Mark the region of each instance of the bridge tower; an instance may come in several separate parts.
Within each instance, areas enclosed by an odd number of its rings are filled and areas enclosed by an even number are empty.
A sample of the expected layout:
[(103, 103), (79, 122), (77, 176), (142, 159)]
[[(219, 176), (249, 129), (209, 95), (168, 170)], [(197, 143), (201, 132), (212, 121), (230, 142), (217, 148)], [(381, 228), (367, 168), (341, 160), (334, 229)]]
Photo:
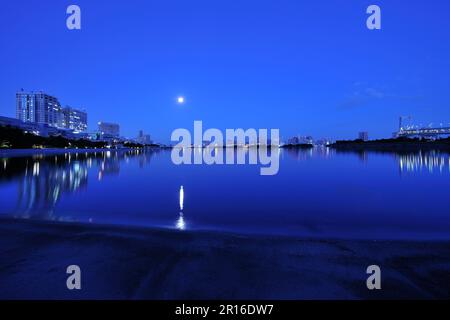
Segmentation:
[(412, 116), (400, 116), (399, 119), (399, 131), (400, 133), (403, 129), (403, 120), (406, 119), (410, 122), (411, 122), (412, 118)]

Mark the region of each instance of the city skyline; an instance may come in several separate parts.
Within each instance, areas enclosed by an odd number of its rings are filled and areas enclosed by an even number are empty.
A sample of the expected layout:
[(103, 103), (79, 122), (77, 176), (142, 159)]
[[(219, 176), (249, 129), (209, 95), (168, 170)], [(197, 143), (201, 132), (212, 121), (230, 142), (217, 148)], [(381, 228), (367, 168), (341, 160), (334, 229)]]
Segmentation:
[[(112, 122), (98, 121), (95, 129), (91, 125), (91, 131), (87, 132), (88, 127), (87, 116), (87, 111), (83, 108), (74, 108), (67, 105), (63, 107), (58, 98), (41, 91), (26, 91), (22, 88), (16, 94), (16, 118), (11, 118), (2, 116), (4, 123), (12, 124), (13, 123), (17, 124), (14, 119), (22, 121), (24, 127), (29, 127), (29, 124), (33, 125), (45, 125), (59, 129), (67, 129), (76, 134), (81, 133), (86, 136), (95, 134), (101, 137), (134, 139), (138, 142), (151, 144), (151, 140), (149, 133), (144, 135), (142, 128), (138, 130), (137, 138), (120, 136), (120, 124)], [(406, 136), (415, 137), (448, 135), (450, 126), (442, 123), (439, 124), (419, 125), (412, 123), (412, 116), (400, 116), (397, 130), (392, 133), (393, 137)], [(305, 135), (297, 134), (285, 138), (283, 142), (290, 144), (302, 143), (313, 144), (317, 141), (320, 146), (323, 142), (336, 141), (334, 138), (317, 138), (310, 135)], [(369, 133), (366, 131), (359, 131), (356, 139), (365, 141), (369, 141)], [(176, 98), (178, 105), (183, 105), (185, 102), (183, 95)], [(172, 139), (169, 144), (174, 142)]]
[[(27, 1), (33, 10), (18, 10), (23, 3), (8, 3), (0, 15), (0, 29), (9, 31), (0, 34), (3, 49), (0, 53), (3, 69), (0, 79), (0, 103), (2, 116), (15, 117), (14, 93), (23, 87), (29, 90), (40, 90), (89, 110), (90, 121), (88, 131), (93, 131), (98, 121), (119, 123), (124, 136), (134, 137), (139, 129), (151, 133), (155, 141), (167, 143), (173, 130), (182, 127), (190, 127), (194, 120), (202, 120), (208, 127), (225, 128), (279, 128), (283, 139), (298, 135), (337, 139), (355, 139), (359, 132), (367, 131), (373, 139), (389, 137), (397, 128), (399, 115), (412, 115), (418, 123), (445, 123), (450, 119), (449, 64), (446, 58), (450, 53), (448, 29), (450, 23), (444, 14), (450, 6), (446, 1), (436, 1), (442, 10), (427, 10), (427, 1), (411, 1), (406, 11), (403, 4), (377, 1), (382, 10), (382, 30), (368, 30), (365, 26), (367, 1), (355, 1), (351, 4), (333, 1), (322, 4), (299, 3), (295, 1), (267, 2), (246, 1), (240, 4), (210, 3), (204, 1), (163, 3), (138, 1), (135, 6), (125, 6), (115, 3), (105, 6), (98, 2), (79, 0), (83, 16), (82, 30), (77, 31), (66, 30), (64, 15), (66, 4), (45, 3), (38, 7)], [(45, 47), (43, 52), (30, 50), (37, 45)], [(19, 12), (16, 19), (6, 13)], [(184, 97), (183, 104), (178, 103), (178, 97)], [(37, 37), (44, 32), (47, 38)]]

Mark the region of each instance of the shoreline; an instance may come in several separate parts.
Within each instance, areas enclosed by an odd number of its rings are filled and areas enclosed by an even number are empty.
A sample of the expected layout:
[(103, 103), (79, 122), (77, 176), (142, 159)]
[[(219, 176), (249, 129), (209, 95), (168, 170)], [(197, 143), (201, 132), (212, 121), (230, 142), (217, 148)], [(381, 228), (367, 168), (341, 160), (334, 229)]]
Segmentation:
[(338, 151), (355, 151), (359, 152), (364, 151), (398, 152), (410, 152), (431, 151), (433, 150), (446, 152), (450, 152), (450, 138), (445, 139), (433, 140), (407, 139), (387, 139), (364, 141), (360, 140), (346, 141), (337, 141), (333, 144), (328, 146)]
[[(442, 299), (450, 298), (450, 288), (445, 288), (445, 283), (450, 283), (450, 241), (418, 241), (398, 240), (388, 241), (313, 239), (285, 236), (242, 235), (205, 231), (194, 231), (182, 232), (164, 229), (24, 220), (7, 218), (0, 218), (0, 247), (2, 258), (0, 265), (0, 298), (5, 299), (243, 299), (425, 299), (433, 298)], [(67, 265), (79, 264), (83, 275), (81, 291), (69, 291), (65, 286)], [(382, 291), (369, 291), (366, 287), (366, 267), (375, 264), (380, 265), (382, 272)]]
[(127, 225), (112, 223), (100, 223), (96, 222), (92, 223), (81, 221), (48, 220), (7, 216), (0, 216), (0, 225), (23, 224), (38, 228), (44, 228), (48, 227), (55, 228), (62, 227), (60, 228), (69, 227), (78, 228), (86, 230), (105, 231), (114, 231), (125, 234), (137, 234), (146, 233), (159, 234), (167, 236), (178, 235), (189, 235), (199, 237), (216, 237), (221, 238), (230, 237), (245, 238), (257, 240), (274, 240), (317, 241), (346, 242), (378, 242), (415, 243), (448, 243), (450, 246), (450, 239), (436, 237), (432, 238), (378, 238), (374, 239), (362, 237), (345, 237), (337, 235), (317, 236), (313, 236), (305, 234), (298, 234), (298, 235), (286, 233), (255, 232), (233, 231), (225, 229), (193, 229), (181, 230), (174, 228), (131, 224)]
[(126, 148), (116, 149), (102, 148), (92, 149), (94, 148), (83, 149), (67, 148), (69, 149), (59, 148), (47, 148), (39, 149), (28, 148), (24, 149), (0, 149), (0, 157), (12, 158), (17, 157), (23, 157), (43, 154), (46, 156), (59, 155), (69, 153), (71, 154), (76, 153), (85, 153), (106, 152), (108, 151), (115, 152), (134, 150), (136, 149), (131, 148)]

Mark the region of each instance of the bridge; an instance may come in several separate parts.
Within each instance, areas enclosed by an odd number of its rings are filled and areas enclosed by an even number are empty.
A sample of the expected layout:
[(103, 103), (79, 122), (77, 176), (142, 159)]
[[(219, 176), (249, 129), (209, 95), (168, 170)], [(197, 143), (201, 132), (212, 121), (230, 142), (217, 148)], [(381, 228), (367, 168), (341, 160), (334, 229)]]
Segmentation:
[(400, 129), (397, 134), (398, 137), (407, 137), (411, 138), (418, 137), (427, 137), (431, 138), (448, 137), (450, 136), (450, 127), (444, 127), (434, 128), (428, 127), (430, 128), (400, 128)]
[(427, 138), (435, 138), (450, 137), (450, 127), (442, 127), (442, 123), (440, 127), (432, 127), (432, 124), (428, 127), (422, 127), (420, 128), (416, 126), (411, 125), (411, 124), (404, 126), (404, 120), (407, 119), (410, 123), (413, 117), (409, 116), (400, 116), (399, 121), (399, 129), (396, 135), (397, 137), (420, 138), (424, 137)]

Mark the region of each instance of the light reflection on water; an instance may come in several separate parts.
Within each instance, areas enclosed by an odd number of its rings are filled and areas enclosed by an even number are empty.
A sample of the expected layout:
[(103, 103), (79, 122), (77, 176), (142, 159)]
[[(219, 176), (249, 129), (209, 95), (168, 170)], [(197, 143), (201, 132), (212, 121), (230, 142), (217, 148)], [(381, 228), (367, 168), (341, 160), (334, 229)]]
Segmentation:
[(421, 152), (415, 154), (411, 154), (399, 155), (398, 158), (400, 169), (401, 171), (414, 172), (418, 171), (427, 170), (431, 173), (438, 171), (441, 173), (445, 170), (448, 171), (450, 170), (450, 158), (448, 154), (433, 151), (425, 153)]
[[(209, 166), (205, 165), (179, 166), (171, 164), (170, 151), (113, 151), (89, 153), (84, 152), (45, 156), (41, 154), (28, 157), (2, 158), (0, 185), (1, 215), (24, 218), (164, 227), (180, 230), (201, 229), (257, 233), (292, 234), (311, 236), (364, 237), (375, 238), (414, 237), (435, 238), (450, 237), (449, 202), (446, 191), (450, 186), (450, 154), (436, 151), (408, 153), (337, 152), (325, 147), (306, 150), (286, 149), (276, 151), (280, 159), (280, 173), (272, 177), (260, 177), (258, 167), (254, 165), (226, 166)], [(251, 157), (252, 148), (241, 148), (235, 156)], [(189, 191), (189, 208), (185, 208), (185, 191)], [(189, 226), (185, 219), (189, 215)]]
[(180, 230), (185, 230), (186, 228), (186, 223), (184, 217), (183, 211), (184, 205), (184, 191), (183, 186), (180, 187), (179, 196), (179, 202), (180, 208), (179, 217), (176, 223), (176, 228)]

